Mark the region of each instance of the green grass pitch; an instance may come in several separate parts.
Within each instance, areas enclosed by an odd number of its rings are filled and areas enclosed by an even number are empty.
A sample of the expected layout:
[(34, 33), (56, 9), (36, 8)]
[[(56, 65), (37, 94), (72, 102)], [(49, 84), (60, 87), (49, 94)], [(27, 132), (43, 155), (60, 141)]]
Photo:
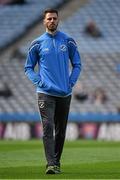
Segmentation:
[(44, 155), (43, 145), (41, 140), (31, 140), (29, 141), (0, 141), (0, 179), (120, 179), (120, 142), (108, 142), (92, 141), (88, 140), (82, 141), (78, 140), (78, 141), (65, 142), (65, 144), (61, 162), (63, 167), (61, 167), (62, 173), (58, 175), (45, 175), (45, 167), (46, 163)]

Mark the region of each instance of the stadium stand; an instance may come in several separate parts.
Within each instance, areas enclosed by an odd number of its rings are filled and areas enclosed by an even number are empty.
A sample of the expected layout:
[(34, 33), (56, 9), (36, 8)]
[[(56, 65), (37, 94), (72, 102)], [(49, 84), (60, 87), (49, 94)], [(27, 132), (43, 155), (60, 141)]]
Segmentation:
[[(73, 99), (72, 106), (72, 111), (83, 112), (96, 112), (107, 113), (109, 112), (116, 113), (116, 108), (119, 103), (120, 98), (120, 94), (119, 90), (120, 86), (120, 75), (116, 70), (118, 70), (119, 61), (120, 57), (119, 50), (120, 42), (119, 33), (119, 22), (120, 12), (119, 14), (120, 1), (116, 0), (116, 1), (110, 0), (112, 1), (106, 0), (107, 1), (101, 0), (90, 0), (88, 4), (75, 13), (73, 16), (68, 18), (65, 22), (61, 23), (61, 29), (73, 36), (76, 40), (78, 44), (82, 59), (83, 63), (83, 70), (80, 81), (84, 86), (85, 90), (89, 90), (89, 92), (93, 92), (95, 88), (100, 87), (104, 89), (107, 93), (108, 99), (107, 103), (98, 107), (90, 102), (89, 100), (84, 103), (79, 103)], [(103, 35), (103, 37), (96, 39), (88, 36), (84, 33), (84, 29), (86, 25), (91, 19), (96, 23)]]
[[(98, 53), (115, 53), (119, 52), (120, 40), (120, 35), (119, 37), (120, 32), (119, 23), (120, 12), (119, 10), (120, 4), (119, 0), (114, 1), (114, 0), (109, 1), (109, 0), (103, 1), (105, 0), (89, 0), (89, 3), (85, 6), (84, 7), (79, 9), (73, 16), (68, 18), (69, 19), (61, 24), (61, 28), (66, 32), (72, 35), (77, 41), (79, 45), (80, 51), (82, 53), (93, 53), (91, 54)], [(84, 34), (84, 29), (86, 25), (91, 19), (96, 23), (103, 35), (103, 38), (95, 39), (91, 37), (86, 36), (86, 34)], [(72, 22), (78, 22), (76, 23), (72, 24), (74, 23)]]
[(45, 0), (40, 0), (42, 1), (36, 0), (26, 0), (26, 3), (23, 5), (17, 5), (17, 4), (13, 6), (8, 5), (4, 5), (0, 4), (0, 44), (0, 49), (1, 49), (8, 45), (22, 36), (26, 31), (28, 29), (35, 23), (42, 18), (42, 12), (45, 8), (50, 7), (56, 7), (63, 3), (63, 0), (51, 0), (53, 1)]
[(4, 5), (8, 4), (8, 5), (21, 4), (19, 5), (26, 3), (26, 1), (24, 0), (0, 0), (0, 4)]
[[(74, 93), (73, 95), (71, 107), (70, 112), (70, 116), (72, 120), (84, 119), (89, 120), (93, 120), (102, 121), (104, 115), (104, 120), (119, 120), (120, 116), (113, 116), (118, 113), (116, 108), (119, 106), (120, 98), (120, 73), (118, 70), (120, 59), (119, 47), (120, 45), (120, 39), (119, 35), (120, 31), (120, 26), (119, 22), (120, 12), (119, 10), (120, 6), (120, 1), (108, 0), (89, 0), (87, 4), (82, 7), (71, 16), (64, 21), (60, 23), (60, 29), (69, 34), (77, 41), (78, 47), (80, 52), (83, 65), (83, 70), (79, 81), (83, 84), (84, 88), (88, 91), (90, 95), (93, 93), (96, 88), (100, 87), (106, 92), (107, 96), (107, 102), (104, 104), (97, 105), (92, 102), (90, 98), (89, 98), (83, 103), (78, 102), (74, 97)], [(0, 97), (0, 119), (17, 120), (29, 120), (31, 119), (36, 121), (40, 119), (39, 118), (37, 112), (37, 105), (35, 101), (36, 99), (33, 86), (29, 80), (25, 77), (23, 69), (24, 69), (25, 58), (27, 50), (27, 46), (22, 46), (18, 51), (23, 57), (19, 58), (15, 56), (10, 59), (5, 59), (0, 61), (0, 71), (1, 83), (7, 83), (12, 91), (12, 97), (7, 98), (7, 101), (4, 97)], [(20, 13), (17, 20), (15, 20), (16, 24), (15, 29), (12, 29), (11, 33), (14, 35), (8, 33), (9, 38), (3, 35), (0, 46), (2, 47), (9, 42), (8, 41), (13, 40), (13, 35), (19, 36), (21, 32), (26, 31), (26, 28), (30, 26), (30, 21), (34, 22), (38, 16), (40, 12), (38, 5), (39, 1), (35, 0), (34, 6), (30, 0), (27, 6), (33, 10), (32, 18), (28, 11), (26, 11), (24, 6)], [(96, 39), (89, 37), (84, 34), (84, 28), (90, 19), (94, 20), (101, 31), (103, 35), (103, 37)], [(57, 0), (51, 1), (46, 0), (44, 6), (53, 5), (51, 4), (62, 2)], [(0, 12), (3, 15), (6, 11), (8, 16), (10, 11), (8, 6)], [(5, 29), (4, 22), (3, 27), (0, 31), (4, 34)], [(17, 6), (12, 10), (17, 12)], [(46, 7), (41, 6), (41, 10), (45, 8)], [(6, 35), (9, 29), (6, 28)], [(10, 17), (14, 14), (12, 11)], [(22, 22), (24, 24), (19, 24), (18, 22)], [(24, 19), (18, 20), (20, 17)], [(6, 26), (9, 24), (7, 21)], [(107, 116), (105, 119), (105, 114)], [(78, 118), (77, 113), (79, 116)]]

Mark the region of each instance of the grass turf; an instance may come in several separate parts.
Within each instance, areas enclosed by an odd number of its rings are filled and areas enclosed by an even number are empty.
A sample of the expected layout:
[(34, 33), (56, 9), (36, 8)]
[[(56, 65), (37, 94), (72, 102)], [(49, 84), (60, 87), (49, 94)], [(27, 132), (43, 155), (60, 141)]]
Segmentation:
[(42, 141), (34, 140), (30, 141), (0, 141), (0, 179), (57, 179), (120, 179), (120, 142), (111, 142), (89, 141), (81, 141), (65, 142), (65, 144), (61, 162), (63, 167), (61, 167), (62, 173), (58, 175), (45, 175), (45, 166), (46, 162), (45, 160)]

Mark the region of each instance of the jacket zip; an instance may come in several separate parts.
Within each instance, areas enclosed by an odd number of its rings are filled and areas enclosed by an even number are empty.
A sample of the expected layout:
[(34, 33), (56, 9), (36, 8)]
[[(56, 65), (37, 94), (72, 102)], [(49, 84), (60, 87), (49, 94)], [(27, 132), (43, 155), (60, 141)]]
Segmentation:
[(53, 45), (55, 49), (56, 47), (56, 45), (54, 37), (53, 39)]

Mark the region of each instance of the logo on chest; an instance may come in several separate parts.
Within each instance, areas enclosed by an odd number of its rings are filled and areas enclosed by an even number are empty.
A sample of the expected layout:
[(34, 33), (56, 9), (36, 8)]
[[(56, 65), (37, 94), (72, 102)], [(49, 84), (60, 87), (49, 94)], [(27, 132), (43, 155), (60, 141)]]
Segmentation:
[(67, 46), (63, 44), (61, 45), (60, 46), (60, 50), (63, 51), (67, 51)]

